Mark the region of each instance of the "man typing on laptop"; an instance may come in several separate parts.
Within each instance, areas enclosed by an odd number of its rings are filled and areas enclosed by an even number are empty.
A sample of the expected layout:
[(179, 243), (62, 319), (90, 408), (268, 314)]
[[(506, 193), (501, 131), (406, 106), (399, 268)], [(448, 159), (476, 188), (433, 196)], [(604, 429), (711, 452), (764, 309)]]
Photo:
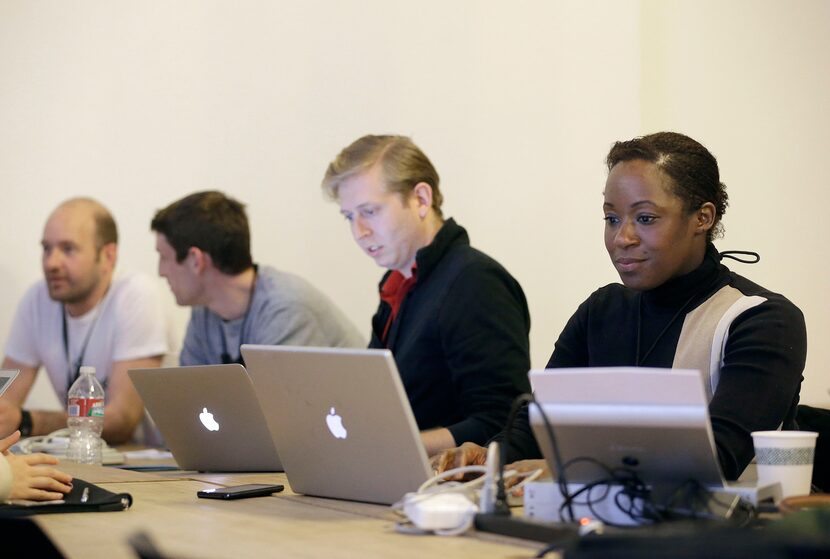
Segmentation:
[(380, 282), (380, 303), (372, 322), (371, 347), (391, 349), (429, 455), (469, 440), (482, 445), (502, 428), (514, 397), (528, 390), (530, 320), (525, 296), (518, 282), (496, 261), (470, 246), (467, 232), (452, 219), (443, 219), (438, 174), (428, 158), (409, 138), (398, 136), (364, 136), (345, 148), (328, 167), (322, 186), (330, 197), (339, 202), (341, 214), (347, 219), (356, 242), (378, 265), (388, 270)]

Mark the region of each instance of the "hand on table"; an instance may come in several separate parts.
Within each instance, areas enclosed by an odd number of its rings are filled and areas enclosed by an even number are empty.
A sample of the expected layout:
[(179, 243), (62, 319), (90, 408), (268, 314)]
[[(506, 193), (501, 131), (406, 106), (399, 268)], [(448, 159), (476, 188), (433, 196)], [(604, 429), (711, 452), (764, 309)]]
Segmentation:
[(72, 476), (50, 466), (58, 464), (57, 458), (44, 454), (16, 455), (5, 452), (5, 458), (11, 467), (12, 475), (12, 485), (9, 499), (20, 499), (40, 501), (62, 499), (71, 489)]
[(12, 485), (9, 499), (42, 500), (53, 500), (60, 499), (71, 490), (71, 476), (51, 466), (58, 465), (58, 458), (44, 454), (18, 455), (10, 453), (8, 449), (20, 439), (20, 432), (16, 431), (10, 435), (0, 440), (0, 450), (11, 468), (12, 476)]

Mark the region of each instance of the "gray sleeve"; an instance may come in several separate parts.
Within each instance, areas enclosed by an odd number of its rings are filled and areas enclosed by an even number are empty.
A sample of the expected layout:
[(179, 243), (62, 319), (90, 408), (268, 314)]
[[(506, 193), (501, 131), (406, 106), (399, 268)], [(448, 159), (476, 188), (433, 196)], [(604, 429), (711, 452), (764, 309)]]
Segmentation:
[(339, 309), (323, 294), (303, 279), (264, 268), (262, 284), (256, 285), (258, 289), (248, 322), (243, 329), (242, 337), (246, 342), (268, 345), (281, 345), (335, 347), (365, 347), (365, 343), (357, 330)]
[(266, 305), (251, 322), (249, 336), (255, 343), (268, 345), (323, 346), (327, 345), (323, 331), (314, 314), (302, 304), (296, 303), (281, 305)]

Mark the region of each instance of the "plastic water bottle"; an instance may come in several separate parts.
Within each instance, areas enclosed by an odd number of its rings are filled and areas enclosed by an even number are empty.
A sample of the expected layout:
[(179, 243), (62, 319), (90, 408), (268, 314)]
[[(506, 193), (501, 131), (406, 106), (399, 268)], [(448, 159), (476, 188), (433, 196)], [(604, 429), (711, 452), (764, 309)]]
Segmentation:
[(80, 370), (80, 374), (69, 390), (68, 395), (67, 410), (68, 418), (67, 423), (70, 435), (67, 453), (67, 459), (86, 464), (102, 464), (102, 446), (101, 435), (103, 427), (104, 413), (104, 390), (95, 375), (95, 367), (83, 366)]

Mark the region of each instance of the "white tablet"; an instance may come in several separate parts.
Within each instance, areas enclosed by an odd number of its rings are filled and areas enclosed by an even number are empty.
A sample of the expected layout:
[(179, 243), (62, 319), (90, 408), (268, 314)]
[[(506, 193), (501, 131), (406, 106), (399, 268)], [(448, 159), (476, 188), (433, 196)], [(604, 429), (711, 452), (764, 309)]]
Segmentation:
[(11, 384), (17, 376), (19, 374), (19, 370), (13, 369), (0, 369), (0, 395), (2, 395), (5, 391)]

